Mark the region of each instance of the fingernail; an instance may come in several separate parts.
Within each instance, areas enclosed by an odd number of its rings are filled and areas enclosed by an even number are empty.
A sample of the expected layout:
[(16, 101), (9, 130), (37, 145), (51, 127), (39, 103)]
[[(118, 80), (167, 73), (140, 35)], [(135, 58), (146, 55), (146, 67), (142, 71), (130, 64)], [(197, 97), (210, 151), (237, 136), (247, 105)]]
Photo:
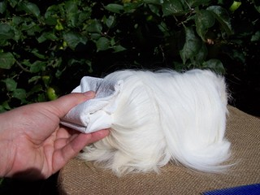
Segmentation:
[(86, 91), (88, 92), (84, 92), (83, 95), (88, 96), (86, 97), (93, 98), (95, 95), (96, 94), (92, 91)]

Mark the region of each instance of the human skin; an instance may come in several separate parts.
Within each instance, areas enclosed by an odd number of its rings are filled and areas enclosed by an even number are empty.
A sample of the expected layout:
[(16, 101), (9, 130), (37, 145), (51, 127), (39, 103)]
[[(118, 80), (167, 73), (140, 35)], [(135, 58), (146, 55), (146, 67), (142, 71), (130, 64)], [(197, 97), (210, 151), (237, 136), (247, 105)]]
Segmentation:
[(19, 177), (33, 179), (43, 179), (47, 178), (62, 168), (70, 159), (74, 157), (87, 145), (103, 138), (109, 134), (109, 130), (101, 130), (87, 135), (60, 125), (61, 118), (72, 108), (81, 102), (89, 100), (96, 95), (92, 92), (87, 92), (85, 93), (73, 93), (62, 97), (56, 100), (48, 102), (36, 103), (20, 107), (4, 113), (0, 114), (0, 177)]

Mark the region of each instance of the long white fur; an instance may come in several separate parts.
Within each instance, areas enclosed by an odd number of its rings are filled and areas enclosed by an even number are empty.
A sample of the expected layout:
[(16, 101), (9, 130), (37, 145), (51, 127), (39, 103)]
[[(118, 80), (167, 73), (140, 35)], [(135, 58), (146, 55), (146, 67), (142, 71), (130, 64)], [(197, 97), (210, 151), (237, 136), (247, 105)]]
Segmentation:
[(157, 72), (126, 70), (112, 73), (103, 79), (108, 80), (115, 79), (124, 81), (124, 86), (118, 97), (118, 107), (113, 115), (114, 121), (112, 125), (111, 132), (109, 136), (91, 145), (86, 147), (80, 157), (88, 161), (94, 161), (100, 165), (109, 169), (119, 176), (131, 172), (145, 172), (154, 171), (158, 172), (160, 167), (164, 166), (169, 162), (178, 162), (190, 168), (201, 171), (208, 172), (221, 172), (225, 167), (222, 163), (228, 159), (230, 155), (230, 143), (225, 138), (226, 119), (227, 109), (227, 97), (225, 81), (223, 77), (219, 76), (208, 70), (192, 70), (185, 73), (179, 73), (167, 70)]

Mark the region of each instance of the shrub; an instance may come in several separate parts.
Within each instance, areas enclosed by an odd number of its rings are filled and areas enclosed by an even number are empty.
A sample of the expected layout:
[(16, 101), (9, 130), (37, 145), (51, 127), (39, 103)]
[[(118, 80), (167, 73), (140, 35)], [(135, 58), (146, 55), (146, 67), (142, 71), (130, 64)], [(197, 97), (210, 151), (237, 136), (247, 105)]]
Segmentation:
[(259, 19), (260, 5), (256, 0), (252, 2), (248, 0), (243, 2), (216, 0), (137, 0), (106, 1), (102, 2), (89, 0), (41, 1), (5, 0), (0, 3), (0, 88), (0, 112), (8, 110), (14, 107), (33, 102), (52, 100), (63, 94), (67, 93), (78, 84), (81, 77), (85, 75), (100, 76), (118, 69), (129, 68), (142, 68), (155, 69), (163, 67), (181, 70), (195, 68), (208, 68), (221, 73), (225, 73), (225, 62), (229, 60), (239, 61), (245, 63), (247, 55), (254, 50), (258, 52), (260, 35), (259, 26)]

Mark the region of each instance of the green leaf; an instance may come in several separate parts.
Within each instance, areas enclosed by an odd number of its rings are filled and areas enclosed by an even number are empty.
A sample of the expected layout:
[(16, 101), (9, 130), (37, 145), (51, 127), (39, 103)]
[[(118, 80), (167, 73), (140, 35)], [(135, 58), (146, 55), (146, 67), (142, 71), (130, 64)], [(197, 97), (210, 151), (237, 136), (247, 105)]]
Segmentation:
[(40, 61), (35, 61), (34, 63), (30, 65), (30, 72), (35, 73), (42, 71), (44, 71), (46, 68), (46, 62)]
[(23, 22), (24, 20), (22, 17), (18, 16), (14, 16), (12, 19), (12, 25), (17, 26)]
[(232, 12), (236, 11), (241, 5), (242, 3), (238, 1), (233, 1), (232, 5), (230, 6), (229, 10)]
[(40, 59), (45, 59), (46, 58), (45, 55), (44, 55), (40, 53), (39, 53), (38, 49), (35, 48), (30, 52)]
[[(0, 107), (0, 113), (4, 112), (11, 109), (11, 108), (8, 103), (8, 101), (5, 101), (5, 103), (4, 101)], [(3, 177), (2, 180), (3, 182)], [(0, 183), (1, 183), (1, 182), (0, 181)]]
[(164, 0), (162, 4), (162, 8), (163, 16), (174, 15), (179, 15), (183, 13), (184, 12), (183, 7), (180, 1), (181, 0)]
[(160, 4), (160, 0), (143, 0), (144, 3), (151, 4), (155, 4), (159, 5)]
[(228, 35), (234, 34), (233, 33), (231, 23), (230, 17), (228, 15), (227, 11), (223, 8), (220, 6), (211, 6), (207, 8), (207, 10), (212, 12), (215, 18), (217, 19), (221, 26), (225, 31)]
[(115, 21), (115, 17), (110, 15), (108, 18), (105, 18), (105, 24), (106, 24), (108, 28), (110, 28), (114, 25)]
[(96, 20), (89, 21), (91, 22), (87, 25), (86, 30), (91, 33), (101, 33), (102, 31), (102, 23), (101, 25), (100, 21), (95, 19)]
[(45, 85), (46, 86), (48, 86), (50, 84), (51, 78), (49, 75), (45, 75), (41, 77), (43, 82)]
[(229, 56), (232, 60), (237, 61), (239, 61), (244, 64), (246, 63), (246, 55), (245, 57), (246, 53), (242, 50), (232, 49), (231, 50), (225, 51), (225, 54)]
[(50, 100), (54, 100), (58, 98), (58, 94), (57, 96), (56, 91), (54, 88), (50, 87), (49, 87), (46, 92), (49, 99)]
[(107, 4), (109, 5), (105, 6), (105, 10), (106, 9), (111, 12), (117, 13), (121, 13), (122, 10), (123, 12), (124, 8), (122, 5), (116, 4)]
[(68, 23), (68, 26), (75, 27), (77, 26), (79, 16), (78, 9), (79, 11), (77, 4), (76, 5), (74, 1), (68, 1), (64, 3), (66, 4), (65, 5), (64, 8), (65, 6), (66, 15)]
[(59, 39), (58, 38), (55, 34), (54, 32), (43, 32), (40, 37), (37, 38), (37, 40), (40, 44), (41, 43), (47, 40), (55, 41)]
[(123, 10), (124, 8), (124, 13), (132, 13), (138, 10), (138, 9), (142, 4), (142, 2), (141, 1), (137, 2), (138, 1), (133, 1), (132, 3), (128, 3), (124, 4)]
[(5, 69), (10, 69), (15, 62), (15, 59), (12, 53), (8, 52), (9, 53), (0, 53), (0, 68)]
[(86, 44), (87, 42), (87, 38), (77, 33), (73, 32), (68, 32), (64, 33), (63, 37), (66, 42), (67, 42), (69, 47), (74, 50), (77, 46), (79, 43)]
[(37, 17), (41, 16), (40, 15), (40, 11), (37, 5), (33, 3), (25, 1), (24, 1), (19, 4), (20, 8), (26, 12), (28, 14), (32, 14)]
[(256, 10), (260, 13), (260, 1), (258, 0), (253, 0), (254, 4)]
[(253, 36), (252, 34), (251, 40), (252, 42), (259, 41), (260, 41), (260, 31), (257, 31)]
[(37, 81), (43, 77), (40, 76), (34, 76), (28, 80), (28, 83), (31, 83)]
[(198, 34), (202, 39), (204, 42), (206, 38), (205, 36), (209, 28), (211, 28), (215, 23), (215, 19), (211, 12), (206, 10), (200, 10), (199, 12), (198, 10), (195, 16), (195, 22), (196, 30)]
[(26, 91), (24, 89), (18, 88), (14, 90), (12, 96), (15, 98), (19, 99), (22, 103), (26, 103), (27, 102), (26, 99)]
[(149, 4), (148, 6), (151, 11), (155, 14), (160, 17), (160, 11), (159, 7), (155, 5)]
[(208, 50), (205, 43), (201, 43), (201, 46), (198, 50), (196, 55), (195, 56), (195, 60), (197, 64), (198, 62), (201, 66), (202, 61), (203, 63), (206, 58), (208, 54)]
[(198, 53), (200, 48), (201, 48), (201, 42), (195, 34), (192, 28), (190, 27), (185, 27), (185, 42), (183, 47), (181, 51), (180, 49), (180, 55), (184, 64), (186, 63), (186, 61), (194, 57)]
[(9, 0), (9, 2), (12, 8), (13, 8), (20, 2), (17, 0)]
[(103, 36), (99, 33), (91, 33), (90, 35), (92, 40), (96, 40), (100, 38), (101, 37)]
[(187, 3), (189, 7), (196, 7), (202, 5), (204, 6), (207, 5), (212, 1), (210, 0), (186, 0), (186, 4)]
[(21, 64), (25, 65), (25, 66), (29, 67), (29, 71), (32, 73), (36, 73), (42, 71), (44, 71), (46, 68), (46, 62), (42, 61), (36, 61), (32, 63), (27, 59), (25, 59)]
[(15, 34), (11, 26), (7, 24), (1, 23), (0, 26), (0, 40), (7, 39), (11, 39), (13, 38)]
[(44, 20), (45, 18), (44, 22), (48, 25), (56, 25), (57, 23), (57, 19), (59, 18), (58, 13), (60, 12), (60, 8), (62, 8), (62, 7), (57, 5), (53, 5), (49, 7), (48, 7), (44, 15)]
[(89, 18), (90, 20), (91, 13), (89, 12), (79, 12), (78, 19), (78, 25), (77, 23), (78, 26), (83, 24), (84, 22), (85, 24), (85, 20), (86, 22)]
[(207, 61), (202, 64), (204, 68), (208, 68), (213, 70), (219, 73), (225, 74), (223, 73), (225, 73), (225, 69), (221, 61), (217, 59), (211, 59)]
[(36, 32), (37, 34), (40, 33), (42, 30), (42, 28), (37, 24), (33, 21), (31, 22), (23, 22), (21, 26), (21, 29), (19, 30), (24, 31), (28, 34), (27, 35), (31, 36), (35, 36)]
[(103, 51), (109, 49), (110, 43), (109, 39), (106, 38), (106, 37), (102, 37), (98, 39), (96, 43), (97, 51)]
[(28, 93), (27, 92), (27, 97), (28, 97), (34, 94), (38, 94), (44, 91), (42, 87), (42, 85), (38, 84), (39, 85), (34, 85), (33, 88), (32, 87)]
[(4, 2), (0, 2), (0, 12), (2, 15), (5, 11), (7, 7), (7, 4), (5, 0)]
[(125, 51), (126, 49), (126, 48), (120, 45), (116, 45), (118, 46), (113, 46), (114, 51), (115, 53)]
[(58, 18), (57, 20), (57, 24), (56, 22), (55, 28), (57, 31), (61, 31), (64, 30), (64, 27), (62, 23)]
[(8, 79), (2, 80), (5, 84), (6, 85), (6, 89), (9, 91), (14, 91), (17, 87), (17, 83), (14, 79), (10, 78), (6, 78)]
[(38, 103), (39, 102), (43, 102), (48, 100), (45, 95), (45, 93), (38, 93), (37, 98)]
[[(1, 105), (0, 106), (0, 113), (4, 113), (6, 111), (4, 107)], [(1, 186), (3, 179), (4, 178), (0, 178), (0, 186)]]

